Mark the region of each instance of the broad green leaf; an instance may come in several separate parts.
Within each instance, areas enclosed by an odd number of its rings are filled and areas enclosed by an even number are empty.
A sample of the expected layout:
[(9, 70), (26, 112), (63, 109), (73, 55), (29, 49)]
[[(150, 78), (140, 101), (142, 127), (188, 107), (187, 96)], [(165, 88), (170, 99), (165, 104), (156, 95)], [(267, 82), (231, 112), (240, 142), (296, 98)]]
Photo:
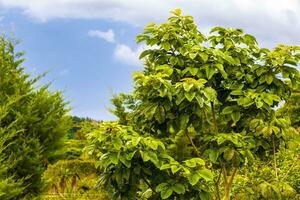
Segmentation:
[(190, 68), (189, 70), (192, 76), (195, 76), (198, 72), (199, 69), (197, 68)]
[(200, 199), (203, 200), (210, 200), (213, 198), (211, 196), (208, 192), (202, 191), (200, 193)]
[(160, 168), (160, 170), (163, 170), (171, 168), (171, 164), (163, 164)]
[(272, 75), (268, 75), (267, 74), (266, 79), (267, 84), (271, 84), (273, 81), (273, 76)]
[(263, 106), (263, 102), (259, 101), (256, 102), (256, 107), (259, 108), (261, 108)]
[(231, 117), (234, 122), (235, 123), (239, 121), (240, 119), (240, 112), (236, 111), (232, 113), (231, 112)]
[(167, 188), (166, 190), (162, 190), (161, 193), (161, 198), (164, 199), (168, 199), (173, 193), (173, 192), (172, 188)]
[(224, 68), (222, 64), (219, 63), (215, 65), (218, 70), (219, 70), (225, 80), (226, 78), (227, 80), (228, 76), (227, 74), (224, 70)]
[(187, 114), (186, 114), (182, 115), (182, 117), (180, 119), (180, 128), (181, 130), (185, 130), (187, 127), (189, 120), (189, 115)]
[(224, 151), (224, 155), (223, 156), (225, 160), (229, 161), (233, 158), (235, 151), (235, 150), (231, 148), (228, 148)]
[(180, 167), (176, 165), (172, 165), (171, 168), (172, 173), (174, 174), (180, 170)]
[(238, 109), (238, 106), (228, 106), (224, 108), (221, 113), (224, 114), (230, 114)]
[(189, 57), (192, 59), (196, 59), (195, 58), (197, 55), (197, 53), (189, 53)]
[(130, 168), (131, 166), (131, 162), (126, 159), (126, 157), (122, 156), (120, 156), (119, 159), (127, 168)]
[(214, 68), (215, 67), (210, 66), (207, 66), (206, 69), (206, 76), (209, 81), (216, 72)]
[(141, 137), (133, 137), (132, 140), (132, 145), (135, 147), (138, 145), (141, 139)]
[(177, 93), (177, 97), (175, 102), (177, 106), (178, 105), (181, 104), (184, 99), (185, 99), (185, 95), (183, 93), (179, 93), (178, 95)]
[(150, 160), (150, 158), (147, 152), (148, 151), (141, 151), (140, 149), (140, 154), (144, 162), (146, 162)]
[(197, 163), (195, 161), (191, 160), (186, 160), (188, 161), (185, 161), (186, 166), (193, 168), (197, 166)]
[(165, 41), (161, 43), (161, 47), (162, 46), (164, 50), (169, 51), (171, 47), (170, 43), (166, 41)]
[(273, 103), (273, 98), (268, 95), (265, 95), (265, 97), (263, 99), (264, 102), (267, 103), (270, 107)]
[(197, 172), (192, 172), (187, 176), (188, 178), (189, 183), (193, 186), (196, 184), (197, 184), (201, 177), (200, 176)]
[(219, 156), (219, 152), (216, 150), (210, 149), (209, 152), (209, 158), (212, 163), (216, 163), (217, 160)]
[(236, 89), (238, 90), (234, 90), (229, 94), (234, 95), (238, 95), (236, 96), (243, 95), (243, 91), (240, 89)]
[(122, 140), (118, 137), (116, 137), (112, 139), (112, 143), (116, 149), (120, 150), (122, 148), (123, 144)]
[(209, 101), (215, 101), (217, 96), (217, 94), (215, 90), (212, 88), (208, 87), (203, 90), (204, 94), (207, 98)]
[(114, 164), (118, 164), (118, 154), (116, 153), (112, 153), (109, 155), (110, 161)]
[(139, 59), (142, 59), (143, 58), (152, 52), (152, 50), (146, 50), (144, 51), (140, 54)]
[(194, 98), (196, 94), (196, 92), (187, 92), (186, 91), (185, 96), (190, 103)]
[(167, 183), (160, 183), (157, 187), (156, 185), (156, 190), (155, 188), (156, 192), (160, 192), (166, 189), (167, 187), (168, 189), (169, 184)]
[(198, 170), (197, 173), (199, 176), (203, 178), (207, 181), (212, 181), (213, 179), (213, 175), (211, 171), (207, 169), (200, 169), (202, 170)]
[(186, 92), (188, 92), (192, 89), (190, 88), (193, 88), (193, 84), (188, 82), (183, 82), (183, 87)]
[(238, 105), (240, 105), (246, 107), (247, 107), (253, 104), (254, 103), (252, 99), (248, 97), (240, 97), (240, 99), (239, 97), (237, 101)]
[(200, 53), (199, 54), (204, 63), (207, 62), (208, 58), (208, 55), (206, 53), (202, 52)]
[(185, 186), (183, 184), (179, 183), (176, 183), (172, 186), (172, 190), (178, 194), (184, 194), (185, 192)]
[(203, 107), (204, 100), (203, 99), (200, 95), (196, 95), (196, 97), (195, 97), (197, 101), (199, 106), (202, 107)]

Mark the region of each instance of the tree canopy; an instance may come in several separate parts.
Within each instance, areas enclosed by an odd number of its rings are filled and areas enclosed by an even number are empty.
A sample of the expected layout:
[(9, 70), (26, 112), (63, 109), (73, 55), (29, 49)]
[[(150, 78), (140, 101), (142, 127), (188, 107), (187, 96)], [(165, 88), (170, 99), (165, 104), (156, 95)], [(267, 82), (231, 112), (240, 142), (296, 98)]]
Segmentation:
[[(102, 124), (99, 130), (89, 135), (91, 153), (98, 159), (97, 165), (102, 172), (100, 183), (105, 186), (114, 199), (219, 199), (223, 197), (228, 200), (232, 194), (232, 186), (237, 172), (246, 169), (256, 161), (272, 163), (275, 172), (274, 179), (280, 192), (283, 188), (284, 181), (279, 179), (276, 154), (281, 149), (293, 148), (299, 144), (299, 134), (291, 125), (287, 118), (276, 115), (276, 108), (280, 103), (290, 97), (292, 89), (298, 86), (300, 79), (299, 73), (296, 67), (300, 58), (300, 46), (279, 45), (271, 50), (259, 46), (254, 36), (247, 34), (241, 29), (214, 27), (207, 36), (199, 31), (192, 16), (182, 16), (180, 9), (173, 11), (167, 22), (160, 24), (149, 24), (141, 35), (136, 36), (137, 42), (146, 44), (149, 48), (142, 52), (140, 57), (145, 63), (144, 70), (133, 74), (135, 88), (133, 94), (116, 96), (112, 101), (116, 106), (115, 114), (120, 118), (119, 122), (107, 122)], [(257, 198), (269, 199), (268, 192), (257, 193)]]

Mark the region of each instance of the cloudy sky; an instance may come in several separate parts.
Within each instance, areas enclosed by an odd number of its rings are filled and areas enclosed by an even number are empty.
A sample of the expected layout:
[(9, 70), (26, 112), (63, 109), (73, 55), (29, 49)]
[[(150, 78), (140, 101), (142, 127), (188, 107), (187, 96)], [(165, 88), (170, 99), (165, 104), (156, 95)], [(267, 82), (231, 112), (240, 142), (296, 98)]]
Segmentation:
[(122, 92), (130, 92), (133, 86), (131, 79), (132, 72), (143, 69), (138, 59), (138, 55), (144, 48), (135, 44), (134, 37), (143, 31), (143, 26), (151, 22), (159, 23), (165, 21), (169, 15), (169, 11), (180, 7), (185, 14), (193, 15), (200, 29), (205, 32), (214, 26), (236, 27), (242, 28), (247, 32), (256, 36), (261, 46), (271, 48), (280, 43), (300, 45), (300, 0), (155, 0), (26, 0), (0, 0), (0, 26), (1, 32), (11, 37), (15, 37), (21, 40), (18, 50), (27, 52), (25, 65), (27, 72), (36, 75), (49, 71), (47, 77), (43, 79), (43, 83), (52, 82), (52, 90), (62, 90), (73, 109), (72, 114), (84, 117), (91, 117), (97, 119), (113, 119), (113, 117), (107, 110), (110, 106), (109, 99), (115, 94)]

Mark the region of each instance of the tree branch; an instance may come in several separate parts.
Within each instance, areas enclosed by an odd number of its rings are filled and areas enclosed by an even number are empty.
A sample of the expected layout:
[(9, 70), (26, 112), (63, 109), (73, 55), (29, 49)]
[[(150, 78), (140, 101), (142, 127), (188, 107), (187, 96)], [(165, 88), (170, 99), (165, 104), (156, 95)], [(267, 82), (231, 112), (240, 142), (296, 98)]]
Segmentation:
[(214, 103), (212, 101), (211, 103), (211, 108), (213, 121), (214, 129), (216, 133), (218, 133), (218, 129), (215, 115)]
[(188, 135), (187, 131), (184, 131), (184, 132), (186, 136), (189, 140), (194, 149), (196, 153), (199, 158), (201, 157), (199, 152), (193, 141), (189, 135)]
[(274, 151), (276, 151), (275, 147), (274, 134), (272, 137), (273, 152), (273, 158), (274, 162), (275, 174), (277, 181), (278, 179), (277, 164), (276, 161), (276, 152)]

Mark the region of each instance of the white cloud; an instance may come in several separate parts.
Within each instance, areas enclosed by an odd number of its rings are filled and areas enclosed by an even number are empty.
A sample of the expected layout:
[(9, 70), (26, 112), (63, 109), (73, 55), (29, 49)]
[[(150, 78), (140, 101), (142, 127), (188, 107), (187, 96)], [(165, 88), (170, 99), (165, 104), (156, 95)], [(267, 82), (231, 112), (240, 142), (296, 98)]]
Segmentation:
[(88, 33), (89, 36), (94, 37), (100, 38), (106, 40), (106, 41), (111, 43), (115, 43), (115, 38), (114, 31), (111, 29), (107, 30), (109, 31), (92, 30), (91, 29)]
[(114, 58), (119, 61), (128, 65), (137, 66), (138, 66), (142, 65), (142, 61), (138, 59), (140, 54), (145, 48), (145, 46), (141, 45), (136, 48), (137, 49), (132, 49), (132, 48), (124, 44), (117, 44), (117, 45), (114, 52)]
[(102, 19), (126, 22), (132, 25), (143, 26), (148, 23), (153, 22), (160, 22), (164, 20), (168, 17), (169, 11), (179, 7), (183, 9), (184, 13), (193, 15), (197, 21), (201, 30), (217, 25), (235, 27), (240, 27), (255, 35), (265, 45), (271, 46), (279, 42), (298, 44), (300, 43), (300, 0), (210, 0), (171, 0), (173, 1), (152, 0), (91, 0), (0, 0), (0, 6), (6, 8), (17, 8), (22, 10), (25, 14), (38, 20), (45, 21), (57, 18), (84, 19)]

